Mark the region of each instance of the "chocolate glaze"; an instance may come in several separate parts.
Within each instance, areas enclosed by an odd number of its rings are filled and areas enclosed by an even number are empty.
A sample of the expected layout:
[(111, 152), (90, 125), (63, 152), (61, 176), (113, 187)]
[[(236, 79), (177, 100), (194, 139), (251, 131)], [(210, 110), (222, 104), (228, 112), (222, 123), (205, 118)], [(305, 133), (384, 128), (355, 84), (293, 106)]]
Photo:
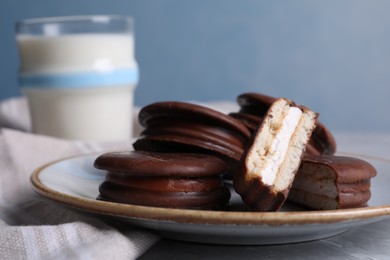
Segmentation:
[(306, 155), (303, 159), (302, 163), (301, 168), (306, 164), (313, 164), (317, 167), (325, 166), (333, 170), (336, 176), (336, 183), (340, 184), (345, 183), (352, 183), (361, 182), (376, 176), (376, 169), (369, 163), (363, 160), (357, 158), (341, 156), (314, 156)]
[[(321, 122), (317, 122), (316, 127), (313, 132), (312, 136), (307, 146), (306, 154), (313, 155), (333, 155), (336, 151), (336, 143), (335, 139), (329, 129), (323, 124)], [(265, 114), (271, 105), (277, 98), (257, 93), (245, 93), (237, 96), (237, 101), (241, 108), (239, 113), (244, 113), (257, 116), (260, 120)], [(244, 122), (246, 119), (234, 117)], [(255, 130), (251, 127), (247, 127), (252, 131)]]
[[(337, 196), (335, 200), (337, 203), (337, 209), (351, 208), (356, 207), (365, 206), (371, 197), (370, 186), (370, 181), (372, 177), (376, 176), (376, 171), (374, 167), (366, 161), (356, 158), (340, 156), (331, 156), (327, 155), (317, 156), (310, 156), (306, 155), (303, 160), (297, 175), (302, 174), (315, 176), (317, 172), (312, 170), (315, 169), (321, 170), (321, 168), (325, 167), (335, 175), (334, 185), (337, 191)], [(293, 190), (299, 190), (310, 195), (311, 193), (302, 188), (295, 188), (293, 184)], [(317, 182), (322, 182), (319, 178)], [(320, 200), (322, 197), (318, 196)]]
[(143, 136), (162, 135), (166, 134), (169, 135), (173, 134), (187, 137), (192, 138), (199, 139), (215, 143), (222, 146), (228, 146), (244, 148), (246, 143), (248, 139), (246, 138), (244, 139), (240, 136), (235, 133), (230, 131), (227, 129), (196, 123), (198, 122), (174, 121), (168, 119), (160, 124), (153, 125), (153, 127), (150, 126), (140, 133)]
[(313, 148), (312, 152), (306, 154), (319, 155), (333, 155), (336, 151), (336, 141), (334, 137), (330, 131), (325, 125), (320, 122), (317, 122), (316, 127), (313, 132), (312, 136), (309, 142), (309, 143)]
[(279, 210), (282, 205), (287, 197), (288, 191), (279, 192), (277, 193), (272, 191), (270, 187), (262, 182), (261, 178), (254, 178), (247, 180), (241, 176), (246, 174), (246, 171), (242, 170), (242, 168), (240, 173), (235, 172), (233, 175), (233, 185), (235, 190), (241, 197), (244, 203), (249, 206), (251, 210), (264, 212), (265, 211), (275, 211)]
[(226, 163), (214, 156), (202, 154), (178, 153), (161, 153), (137, 151), (121, 151), (119, 152), (111, 152), (100, 155), (95, 161), (94, 166), (99, 169), (106, 170), (112, 172), (120, 172), (123, 174), (137, 175), (166, 176), (184, 176), (188, 177), (207, 176), (211, 176), (219, 174), (226, 173), (229, 169)]
[[(157, 138), (149, 137), (144, 137), (137, 139), (133, 146), (136, 151), (145, 151), (165, 153), (192, 153), (209, 154), (213, 155), (215, 153), (209, 149), (205, 149), (198, 146), (194, 146), (190, 144), (186, 144), (181, 142), (175, 142), (175, 140), (170, 140), (173, 138), (165, 138), (155, 137)], [(221, 157), (219, 153), (218, 153), (217, 157)]]
[(109, 172), (106, 176), (105, 182), (108, 182), (130, 188), (135, 188), (153, 191), (166, 192), (204, 192), (216, 190), (220, 188), (224, 185), (223, 180), (218, 176), (194, 177), (177, 177), (155, 176), (136, 176), (126, 175), (115, 173)]
[(356, 191), (348, 193), (344, 193), (344, 192), (339, 193), (337, 200), (338, 200), (338, 209), (342, 209), (359, 207), (363, 207), (367, 206), (367, 203), (371, 197), (371, 193), (370, 189), (365, 191)]
[(140, 110), (138, 118), (141, 125), (147, 128), (149, 125), (153, 124), (153, 120), (157, 118), (180, 118), (180, 121), (200, 122), (207, 125), (211, 125), (232, 131), (239, 135), (242, 135), (246, 139), (250, 137), (250, 133), (246, 127), (242, 123), (237, 120), (215, 110), (202, 106), (190, 103), (182, 102), (157, 102), (144, 107)]
[(133, 145), (135, 150), (139, 150), (165, 152), (186, 152), (190, 151), (216, 155), (231, 163), (239, 160), (250, 136), (250, 132), (245, 125), (238, 120), (209, 108), (189, 103), (179, 102), (158, 102), (145, 107), (139, 112), (139, 121), (145, 128), (140, 137)]
[(337, 183), (337, 188), (340, 193), (352, 193), (357, 192), (366, 191), (370, 190), (371, 184), (370, 179), (372, 178), (369, 178), (365, 179), (359, 180), (355, 182), (345, 183)]
[(172, 134), (173, 135), (155, 135), (142, 137), (137, 140), (133, 145), (135, 150), (155, 151), (166, 152), (199, 152), (207, 154), (211, 154), (219, 156), (227, 161), (232, 160), (239, 161), (244, 149), (237, 146), (219, 145), (218, 144), (194, 138), (176, 135)]
[(224, 185), (222, 175), (228, 171), (229, 167), (225, 162), (217, 157), (204, 154), (182, 153), (163, 153), (136, 151), (124, 151), (120, 152), (111, 152), (100, 155), (96, 160), (94, 164), (96, 168), (106, 170), (107, 172), (105, 181), (100, 185), (99, 190), (100, 194), (98, 199), (114, 202), (148, 206), (180, 208), (194, 208), (209, 209), (222, 207), (228, 204), (230, 196), (230, 192)]
[[(347, 193), (342, 192), (335, 198), (330, 198), (326, 196), (312, 193), (308, 191), (296, 188), (292, 188), (287, 199), (289, 201), (306, 207), (310, 209), (321, 210), (331, 210), (353, 208), (362, 207), (366, 207), (369, 200), (371, 196), (370, 190), (358, 191)], [(302, 196), (311, 199), (311, 202), (301, 201), (294, 197), (298, 197)], [(335, 203), (329, 203), (332, 199)], [(312, 205), (309, 203), (315, 203)]]
[(214, 191), (200, 192), (163, 192), (140, 189), (126, 187), (108, 182), (104, 182), (99, 186), (100, 195), (98, 199), (115, 202), (138, 205), (158, 207), (198, 209), (208, 209), (219, 208), (227, 205), (230, 198), (230, 191), (224, 186)]
[(245, 141), (239, 138), (233, 134), (214, 127), (203, 126), (198, 124), (184, 123), (180, 123), (174, 125), (167, 123), (168, 124), (157, 126), (152, 128), (148, 128), (142, 132), (142, 135), (147, 137), (158, 136), (178, 136), (188, 139), (192, 143), (196, 143), (195, 140), (202, 142), (210, 143), (214, 145), (224, 147), (230, 150), (234, 150), (241, 151), (245, 148)]
[(251, 114), (238, 112), (239, 113), (231, 113), (228, 115), (239, 120), (249, 129), (252, 134), (256, 129), (261, 122), (262, 121), (262, 117), (256, 116)]
[(241, 108), (240, 111), (242, 113), (252, 114), (253, 115), (263, 117), (266, 113), (271, 105), (277, 100), (277, 98), (265, 95), (258, 93), (243, 93), (237, 97), (237, 102)]

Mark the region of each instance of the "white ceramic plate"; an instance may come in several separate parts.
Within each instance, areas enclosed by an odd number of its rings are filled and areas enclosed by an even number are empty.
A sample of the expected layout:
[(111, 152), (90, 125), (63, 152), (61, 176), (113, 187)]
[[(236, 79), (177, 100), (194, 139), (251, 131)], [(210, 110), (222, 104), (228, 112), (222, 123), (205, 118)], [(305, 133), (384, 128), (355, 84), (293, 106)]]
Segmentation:
[(43, 196), (53, 200), (78, 209), (116, 218), (116, 219), (153, 230), (164, 237), (188, 241), (221, 244), (275, 244), (299, 242), (319, 239), (339, 234), (353, 227), (381, 220), (390, 215), (390, 191), (388, 187), (390, 180), (390, 161), (385, 159), (366, 157), (377, 169), (378, 175), (372, 181), (372, 196), (369, 207), (343, 210), (317, 211), (308, 211), (286, 204), (280, 212), (264, 212), (266, 213), (240, 211), (240, 198), (234, 193), (232, 197), (233, 206), (238, 210), (230, 211), (211, 211), (172, 209), (121, 204), (95, 200), (98, 195), (98, 186), (104, 180), (105, 172), (93, 169), (93, 162), (97, 155), (87, 155), (72, 158), (68, 158), (42, 166), (32, 174), (31, 179), (34, 189)]

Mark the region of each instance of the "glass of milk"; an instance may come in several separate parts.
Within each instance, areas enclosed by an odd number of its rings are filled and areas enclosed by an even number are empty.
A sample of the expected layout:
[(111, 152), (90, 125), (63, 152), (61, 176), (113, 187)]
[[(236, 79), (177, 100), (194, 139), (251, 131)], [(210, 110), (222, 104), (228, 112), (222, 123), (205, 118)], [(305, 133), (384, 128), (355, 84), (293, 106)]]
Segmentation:
[(22, 93), (27, 97), (32, 121), (32, 131), (38, 134), (48, 135), (63, 138), (96, 141), (108, 141), (129, 139), (132, 134), (133, 112), (133, 94), (138, 81), (138, 68), (134, 55), (133, 23), (131, 17), (119, 16), (74, 16), (70, 17), (61, 17), (30, 19), (18, 22), (16, 26), (20, 60), (19, 80)]

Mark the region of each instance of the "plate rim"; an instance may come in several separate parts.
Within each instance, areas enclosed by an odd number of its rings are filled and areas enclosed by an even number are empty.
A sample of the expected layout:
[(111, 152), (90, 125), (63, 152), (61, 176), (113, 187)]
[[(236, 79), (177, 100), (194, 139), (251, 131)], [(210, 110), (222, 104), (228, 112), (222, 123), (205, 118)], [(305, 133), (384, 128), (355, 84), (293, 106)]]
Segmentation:
[(317, 224), (328, 224), (362, 220), (367, 220), (390, 216), (390, 204), (378, 206), (370, 206), (350, 209), (301, 211), (279, 212), (250, 212), (228, 211), (219, 211), (178, 209), (144, 206), (103, 201), (69, 195), (53, 189), (47, 186), (39, 179), (44, 169), (61, 162), (77, 158), (94, 156), (97, 153), (78, 155), (62, 158), (45, 164), (34, 170), (30, 177), (30, 181), (34, 191), (44, 197), (73, 208), (94, 213), (118, 217), (154, 221), (160, 221), (193, 224), (232, 225), (257, 225), (277, 226), (292, 225)]

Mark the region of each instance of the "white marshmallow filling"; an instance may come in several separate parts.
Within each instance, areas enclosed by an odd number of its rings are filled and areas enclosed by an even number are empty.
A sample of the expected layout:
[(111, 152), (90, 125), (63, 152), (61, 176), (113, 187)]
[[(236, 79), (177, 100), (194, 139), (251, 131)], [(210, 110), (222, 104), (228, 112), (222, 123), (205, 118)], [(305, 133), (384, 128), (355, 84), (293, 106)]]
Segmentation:
[(246, 165), (249, 178), (260, 177), (263, 183), (270, 186), (274, 186), (278, 190), (282, 190), (288, 187), (289, 183), (293, 180), (295, 172), (299, 166), (300, 158), (307, 140), (308, 133), (310, 133), (311, 125), (315, 124), (315, 115), (313, 112), (307, 113), (303, 113), (301, 109), (297, 107), (292, 107), (286, 100), (282, 100), (272, 106), (270, 110), (271, 116), (267, 116), (250, 149), (246, 158)]
[(264, 155), (260, 155), (260, 160), (264, 160), (264, 164), (262, 172), (262, 180), (265, 184), (270, 185), (274, 184), (279, 167), (282, 163), (287, 153), (291, 137), (293, 135), (302, 115), (302, 111), (298, 108), (294, 107), (290, 107), (288, 111), (279, 130), (273, 139), (271, 146), (268, 151), (268, 154)]

